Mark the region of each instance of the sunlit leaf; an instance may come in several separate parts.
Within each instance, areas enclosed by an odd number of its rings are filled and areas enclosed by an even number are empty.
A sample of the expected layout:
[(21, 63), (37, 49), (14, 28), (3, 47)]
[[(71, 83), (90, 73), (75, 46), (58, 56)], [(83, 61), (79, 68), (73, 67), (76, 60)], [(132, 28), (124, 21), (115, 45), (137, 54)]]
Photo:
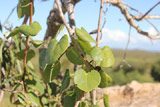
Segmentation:
[(99, 47), (93, 47), (90, 53), (91, 58), (95, 61), (97, 66), (100, 66), (102, 61), (104, 57), (104, 55), (102, 51)]
[(52, 45), (49, 44), (48, 51), (49, 52), (47, 52), (49, 57), (48, 60), (49, 60), (48, 63), (51, 64), (55, 63), (62, 54), (64, 53), (68, 46), (69, 40), (68, 41), (68, 36), (66, 35), (64, 35), (57, 44), (55, 39), (52, 40), (54, 41), (51, 41), (51, 43)]
[(77, 41), (81, 48), (84, 52), (86, 54), (87, 54), (91, 51), (92, 47), (90, 43), (85, 41), (82, 41), (78, 39)]
[(104, 67), (112, 67), (114, 63), (114, 57), (111, 50), (108, 46), (106, 46), (102, 49), (104, 56), (102, 63), (101, 61), (101, 66)]
[(77, 87), (86, 92), (88, 92), (92, 90), (98, 86), (100, 82), (101, 78), (99, 73), (97, 72), (99, 71), (91, 70), (93, 71), (86, 73), (83, 69), (79, 69), (77, 70), (76, 70), (74, 78), (74, 83), (77, 84)]
[(83, 41), (96, 43), (96, 42), (84, 28), (82, 26), (81, 30), (77, 28), (76, 27), (75, 32), (79, 39)]
[(32, 44), (33, 44), (35, 48), (37, 48), (41, 46), (44, 42), (45, 41), (37, 40), (33, 40)]
[(41, 27), (39, 23), (35, 21), (36, 22), (34, 22), (30, 25), (26, 25), (24, 24), (19, 27), (15, 28), (8, 36), (7, 38), (10, 38), (8, 37), (14, 36), (18, 33), (22, 33), (26, 36), (34, 36), (38, 34), (41, 29)]

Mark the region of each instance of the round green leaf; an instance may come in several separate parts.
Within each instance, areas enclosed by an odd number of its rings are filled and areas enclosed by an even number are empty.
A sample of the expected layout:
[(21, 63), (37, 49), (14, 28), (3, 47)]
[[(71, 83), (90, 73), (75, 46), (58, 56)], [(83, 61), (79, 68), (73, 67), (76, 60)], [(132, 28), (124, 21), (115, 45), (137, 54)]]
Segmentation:
[(20, 32), (24, 34), (26, 36), (33, 36), (37, 35), (42, 28), (41, 27), (39, 23), (35, 21), (36, 22), (34, 22), (30, 25), (29, 26), (24, 24), (25, 25), (20, 26), (19, 28)]
[(96, 43), (96, 42), (84, 28), (82, 26), (81, 30), (77, 28), (76, 27), (75, 32), (79, 39), (83, 41)]
[(83, 61), (83, 60), (80, 55), (80, 54), (76, 48), (75, 47), (71, 47), (71, 48), (67, 50), (66, 55), (70, 62), (71, 61), (73, 64), (80, 65), (84, 64)]
[(97, 66), (101, 66), (100, 65), (104, 57), (104, 55), (102, 51), (99, 47), (95, 46), (97, 47), (93, 47), (90, 53), (91, 58), (95, 61)]
[(111, 81), (112, 83), (112, 80), (110, 76), (105, 73), (105, 72), (101, 70), (102, 71), (99, 71), (101, 77), (101, 81), (99, 85), (100, 88), (106, 88)]
[(100, 82), (101, 78), (99, 73), (97, 72), (99, 71), (91, 70), (93, 71), (86, 73), (83, 69), (79, 69), (75, 72), (74, 81), (76, 85), (77, 83), (77, 87), (86, 92), (88, 92), (92, 90), (98, 86)]
[(80, 41), (82, 40), (77, 39), (77, 41), (80, 46), (85, 54), (87, 54), (91, 51), (92, 47), (90, 43), (85, 41)]
[(106, 46), (102, 49), (104, 56), (102, 63), (101, 61), (101, 66), (104, 67), (112, 67), (114, 63), (114, 57), (111, 50), (108, 46)]

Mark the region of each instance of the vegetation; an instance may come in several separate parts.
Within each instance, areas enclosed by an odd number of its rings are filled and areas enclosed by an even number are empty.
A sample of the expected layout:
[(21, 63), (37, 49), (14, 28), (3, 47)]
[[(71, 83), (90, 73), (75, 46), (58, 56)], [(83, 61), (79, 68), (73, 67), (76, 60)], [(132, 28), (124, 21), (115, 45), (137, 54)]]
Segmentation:
[[(9, 27), (0, 26), (0, 31), (3, 28), (9, 31), (9, 35), (4, 36), (4, 39), (0, 38), (0, 66), (1, 70), (0, 81), (0, 102), (1, 102), (5, 92), (9, 92), (10, 102), (18, 107), (63, 107), (99, 107), (98, 100), (94, 98), (94, 91), (97, 87), (102, 88), (106, 88), (110, 85), (114, 85), (118, 84), (122, 85), (127, 83), (133, 80), (137, 80), (141, 82), (153, 82), (153, 80), (149, 74), (152, 66), (148, 61), (144, 62), (145, 58), (143, 54), (143, 60), (137, 60), (142, 65), (137, 64), (135, 58), (128, 59), (128, 62), (118, 63), (122, 60), (117, 61), (114, 68), (115, 57), (111, 49), (107, 46), (99, 48), (100, 32), (100, 24), (101, 20), (102, 8), (100, 10), (100, 15), (97, 33), (97, 41), (95, 41), (85, 29), (86, 28), (81, 27), (81, 29), (75, 27), (74, 22), (71, 15), (69, 21), (71, 21), (69, 26), (65, 18), (63, 13), (63, 9), (60, 5), (59, 0), (55, 0), (56, 5), (59, 11), (54, 13), (59, 13), (61, 19), (63, 23), (60, 26), (53, 39), (49, 40), (47, 46), (43, 41), (35, 40), (32, 38), (37, 35), (41, 29), (41, 25), (37, 21), (33, 21), (32, 16), (34, 13), (34, 4), (33, 0), (19, 0), (17, 7), (17, 14), (19, 18), (24, 18), (23, 24), (13, 29), (9, 25)], [(157, 65), (153, 67), (151, 73), (155, 80), (159, 80), (155, 76), (159, 75), (159, 69)], [(56, 38), (63, 29), (65, 25), (69, 34), (70, 35), (64, 34), (58, 42)], [(126, 18), (132, 26), (136, 29), (140, 29), (130, 18), (129, 13)], [(104, 94), (102, 98), (103, 98), (105, 107), (109, 107), (108, 95)], [(121, 5), (120, 6), (119, 2), (113, 4), (119, 7), (124, 15), (127, 13), (127, 10)], [(150, 37), (151, 38), (155, 38), (150, 35), (144, 31), (138, 30), (140, 33)], [(80, 100), (89, 92), (91, 97), (88, 99)], [(65, 5), (69, 6), (75, 4), (71, 2), (67, 2)], [(67, 10), (69, 15), (70, 15), (74, 12)], [(103, 7), (103, 0), (102, 0), (101, 7)], [(29, 19), (29, 25), (26, 24)], [(37, 64), (35, 60), (39, 60)], [(37, 55), (39, 49), (39, 55), (35, 56)], [(112, 78), (114, 79), (112, 83)], [(75, 3), (80, 1), (78, 0)]]

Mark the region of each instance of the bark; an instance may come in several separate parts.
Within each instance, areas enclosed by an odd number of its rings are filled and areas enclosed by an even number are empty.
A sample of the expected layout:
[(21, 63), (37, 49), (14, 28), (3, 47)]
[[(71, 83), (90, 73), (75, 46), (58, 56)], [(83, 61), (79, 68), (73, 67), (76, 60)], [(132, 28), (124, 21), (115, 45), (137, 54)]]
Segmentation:
[[(44, 46), (43, 44), (42, 48), (46, 48), (47, 47), (50, 40), (55, 37), (56, 34), (61, 24), (63, 24), (63, 22), (61, 18), (59, 13), (58, 8), (55, 2), (54, 1), (53, 9), (51, 10), (47, 20), (47, 28), (46, 33), (44, 39)], [(61, 0), (62, 4), (62, 10), (64, 15), (66, 13), (66, 9), (63, 4), (64, 4), (64, 0)], [(74, 3), (74, 5), (80, 1), (81, 0), (72, 0)]]

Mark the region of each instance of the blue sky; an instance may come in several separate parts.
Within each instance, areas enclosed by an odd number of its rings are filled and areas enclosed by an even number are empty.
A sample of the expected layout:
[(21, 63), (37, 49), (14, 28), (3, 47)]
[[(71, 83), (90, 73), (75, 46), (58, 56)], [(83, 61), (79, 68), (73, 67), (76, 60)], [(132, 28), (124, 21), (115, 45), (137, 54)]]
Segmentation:
[[(103, 30), (103, 34), (101, 42), (101, 46), (107, 45), (111, 47), (112, 48), (118, 48), (125, 49), (126, 44), (128, 39), (128, 34), (129, 26), (125, 19), (119, 10), (119, 9), (111, 5), (107, 13), (107, 21), (105, 26)], [(89, 32), (97, 28), (99, 14), (100, 0), (89, 0), (83, 0), (75, 6), (75, 15), (76, 25), (78, 28), (83, 27)], [(45, 34), (47, 27), (46, 23), (49, 12), (52, 9), (54, 0), (49, 0), (45, 2), (41, 2), (40, 0), (35, 0), (35, 13), (33, 17), (33, 21), (37, 21), (40, 23), (42, 27), (42, 31), (34, 38), (42, 41)], [(153, 40), (152, 42), (146, 37), (142, 35), (138, 34), (134, 28), (132, 28), (131, 35), (131, 41), (129, 45), (129, 49), (140, 49), (150, 51), (159, 51), (160, 53), (160, 40)], [(125, 2), (129, 4), (133, 7), (140, 10), (140, 11), (144, 13), (160, 0), (122, 0)], [(0, 20), (2, 25), (5, 20), (13, 8), (17, 5), (18, 1), (19, 0), (2, 0), (0, 4), (0, 13), (1, 15)], [(18, 19), (16, 11), (16, 9), (13, 14), (10, 18), (9, 21), (14, 27), (16, 26), (20, 26), (23, 20), (24, 19)], [(155, 32), (153, 28), (145, 21), (140, 22), (142, 23), (137, 23), (142, 29), (150, 32), (154, 34)], [(160, 6), (158, 6), (149, 14), (156, 14), (160, 15)], [(159, 28), (160, 24), (160, 20), (150, 20)], [(94, 39), (97, 35), (93, 35)], [(104, 10), (106, 7), (106, 5), (104, 5)], [(0, 37), (3, 36), (1, 32)], [(136, 13), (132, 11), (131, 11), (129, 12)], [(102, 23), (103, 21), (103, 17), (102, 17)], [(121, 19), (121, 21), (118, 20)]]

